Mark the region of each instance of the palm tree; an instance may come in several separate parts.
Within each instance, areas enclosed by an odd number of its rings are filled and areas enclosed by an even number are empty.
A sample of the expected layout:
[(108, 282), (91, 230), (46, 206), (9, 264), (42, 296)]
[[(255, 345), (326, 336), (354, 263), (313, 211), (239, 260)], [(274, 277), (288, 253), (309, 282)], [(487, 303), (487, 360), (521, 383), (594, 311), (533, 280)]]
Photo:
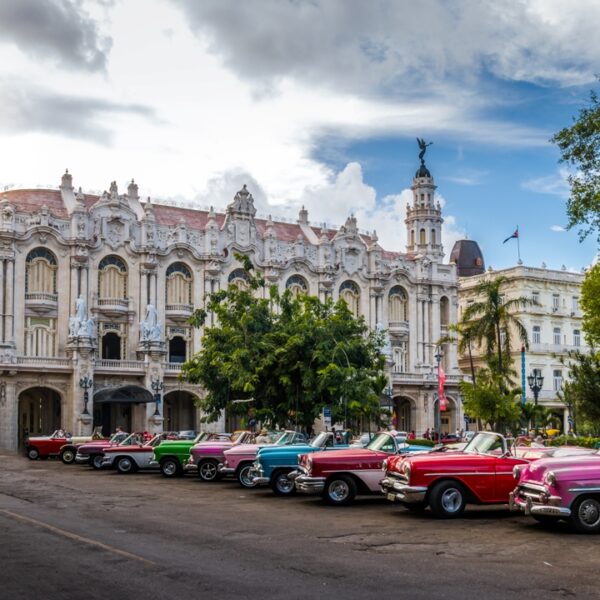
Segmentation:
[(511, 353), (510, 329), (515, 329), (524, 347), (528, 349), (528, 338), (526, 329), (518, 318), (513, 314), (516, 309), (539, 304), (536, 301), (523, 296), (504, 301), (500, 289), (507, 280), (504, 276), (500, 276), (491, 280), (483, 281), (476, 286), (475, 293), (482, 299), (469, 305), (463, 314), (462, 322), (466, 324), (471, 339), (484, 346), (486, 358), (491, 367), (497, 360), (497, 372), (501, 375), (506, 375), (508, 371), (503, 358)]
[(457, 338), (450, 334), (441, 337), (437, 342), (437, 346), (440, 347), (444, 344), (451, 343), (457, 343), (457, 350), (460, 355), (462, 355), (467, 351), (468, 353), (472, 382), (475, 383), (476, 379), (471, 343), (473, 336), (470, 328), (470, 324), (466, 322), (463, 318), (460, 322), (448, 325), (448, 331), (457, 334), (458, 338)]

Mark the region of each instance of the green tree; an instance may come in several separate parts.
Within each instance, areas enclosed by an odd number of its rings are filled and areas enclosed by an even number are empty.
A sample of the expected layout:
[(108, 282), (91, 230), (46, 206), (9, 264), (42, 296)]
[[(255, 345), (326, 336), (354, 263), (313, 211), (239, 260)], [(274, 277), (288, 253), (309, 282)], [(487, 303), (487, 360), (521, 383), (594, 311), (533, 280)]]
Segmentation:
[(474, 341), (484, 348), (486, 362), (491, 370), (508, 380), (511, 373), (510, 359), (511, 347), (511, 331), (515, 329), (523, 346), (528, 347), (528, 338), (526, 329), (518, 318), (514, 314), (516, 309), (538, 304), (533, 300), (526, 297), (517, 297), (505, 301), (501, 293), (501, 288), (507, 280), (502, 275), (493, 279), (482, 281), (476, 287), (475, 292), (481, 299), (469, 305), (464, 312), (462, 319), (469, 341)]
[(476, 374), (472, 351), (473, 332), (471, 324), (467, 322), (463, 318), (460, 322), (448, 325), (449, 334), (439, 339), (437, 345), (440, 346), (447, 343), (457, 343), (457, 350), (459, 355), (463, 356), (466, 351), (469, 359), (469, 364), (472, 381), (474, 384), (476, 381)]
[(590, 345), (600, 346), (600, 263), (598, 263), (588, 270), (582, 283), (580, 304), (583, 314), (583, 321), (582, 323), (586, 339)]
[(560, 359), (569, 368), (569, 376), (567, 382), (563, 385), (562, 398), (571, 411), (571, 415), (575, 418), (579, 431), (587, 429), (595, 433), (600, 433), (600, 353), (593, 346), (588, 354), (577, 351), (569, 351), (567, 359)]
[[(384, 359), (380, 351), (382, 336), (369, 331), (363, 319), (355, 319), (344, 301), (322, 303), (318, 298), (303, 295), (295, 296), (287, 289), (281, 296), (274, 285), (266, 293), (265, 281), (254, 273), (251, 261), (242, 255), (236, 255), (247, 273), (248, 289), (242, 289), (233, 285), (209, 296), (206, 310), (197, 311), (191, 322), (197, 326), (205, 325), (201, 351), (183, 366), (182, 377), (191, 382), (202, 384), (207, 393), (201, 404), (209, 420), (215, 420), (223, 410), (236, 410), (242, 415), (250, 406), (259, 420), (281, 426), (297, 425), (309, 430), (325, 405), (332, 406), (332, 419), (346, 421), (350, 414), (373, 403), (373, 380), (383, 371)], [(206, 326), (208, 314), (214, 314), (216, 325)], [(248, 404), (238, 400), (252, 400)]]
[(574, 167), (575, 172), (568, 176), (568, 180), (570, 187), (570, 196), (567, 202), (568, 228), (580, 227), (579, 236), (581, 241), (596, 230), (600, 242), (600, 104), (597, 94), (592, 90), (589, 105), (581, 109), (577, 118), (573, 119), (573, 124), (559, 131), (551, 140), (557, 145), (561, 153), (561, 161)]
[(487, 369), (480, 369), (478, 373), (477, 384), (465, 381), (461, 382), (460, 387), (464, 400), (464, 408), (465, 414), (472, 418), (480, 419), (485, 424), (495, 431), (504, 431), (518, 422), (521, 415), (519, 400), (521, 392), (521, 388), (507, 389), (502, 384), (500, 375)]

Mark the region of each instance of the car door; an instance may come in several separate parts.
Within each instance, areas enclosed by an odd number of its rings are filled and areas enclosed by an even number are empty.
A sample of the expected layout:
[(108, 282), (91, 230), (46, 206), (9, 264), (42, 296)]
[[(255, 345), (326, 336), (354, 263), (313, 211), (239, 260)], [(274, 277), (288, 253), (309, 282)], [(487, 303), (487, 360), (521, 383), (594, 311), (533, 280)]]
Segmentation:
[(509, 493), (515, 488), (516, 483), (512, 473), (515, 465), (528, 463), (528, 461), (508, 455), (497, 457), (495, 469), (496, 471), (494, 500), (500, 503), (504, 503), (508, 502)]

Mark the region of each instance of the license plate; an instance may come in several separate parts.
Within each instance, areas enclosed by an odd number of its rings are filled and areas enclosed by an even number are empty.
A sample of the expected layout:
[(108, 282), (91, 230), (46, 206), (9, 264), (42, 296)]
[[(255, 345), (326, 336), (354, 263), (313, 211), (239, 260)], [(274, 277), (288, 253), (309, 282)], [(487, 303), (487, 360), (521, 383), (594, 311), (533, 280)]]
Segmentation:
[(387, 500), (394, 502), (396, 499), (396, 495), (392, 493), (388, 493), (386, 496)]

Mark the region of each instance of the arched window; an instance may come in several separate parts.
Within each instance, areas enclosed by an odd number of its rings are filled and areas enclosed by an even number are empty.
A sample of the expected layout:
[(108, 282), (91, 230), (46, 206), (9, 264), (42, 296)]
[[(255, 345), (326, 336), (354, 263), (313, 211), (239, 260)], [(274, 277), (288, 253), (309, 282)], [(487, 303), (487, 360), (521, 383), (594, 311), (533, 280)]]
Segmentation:
[(447, 297), (444, 296), (440, 298), (440, 323), (442, 327), (447, 327), (449, 323), (449, 301)]
[(295, 295), (308, 293), (308, 285), (306, 281), (303, 276), (297, 275), (293, 275), (288, 278), (286, 284), (286, 288), (289, 289)]
[(103, 258), (100, 262), (98, 268), (98, 294), (100, 299), (118, 299), (123, 300), (127, 298), (127, 267), (124, 261), (119, 257), (114, 255), (110, 255)]
[(57, 261), (55, 255), (46, 248), (39, 247), (30, 251), (26, 258), (25, 289), (26, 294), (32, 294), (41, 293), (55, 295), (57, 294)]
[(390, 323), (403, 322), (408, 322), (408, 296), (404, 288), (400, 286), (393, 286), (389, 292), (388, 305), (388, 320)]
[(56, 354), (56, 320), (52, 318), (32, 317), (27, 317), (25, 331), (25, 355), (36, 357), (54, 357)]
[(249, 285), (249, 277), (247, 273), (244, 269), (239, 268), (234, 270), (229, 274), (228, 279), (228, 284), (237, 286), (240, 289), (248, 289)]
[(437, 242), (436, 241), (436, 231), (437, 230), (433, 229), (431, 231), (431, 236), (430, 241), (431, 239), (431, 245), (435, 246)]
[(422, 245), (426, 245), (426, 233), (425, 229), (421, 229), (419, 235), (419, 244)]
[(167, 306), (178, 305), (192, 305), (192, 282), (193, 280), (191, 271), (183, 262), (176, 262), (168, 266), (166, 273), (166, 302)]
[(352, 281), (348, 280), (341, 284), (339, 291), (340, 298), (344, 300), (348, 306), (349, 310), (356, 316), (359, 316), (360, 298), (360, 291), (358, 285)]
[(415, 230), (411, 230), (411, 245), (414, 246), (415, 244)]

